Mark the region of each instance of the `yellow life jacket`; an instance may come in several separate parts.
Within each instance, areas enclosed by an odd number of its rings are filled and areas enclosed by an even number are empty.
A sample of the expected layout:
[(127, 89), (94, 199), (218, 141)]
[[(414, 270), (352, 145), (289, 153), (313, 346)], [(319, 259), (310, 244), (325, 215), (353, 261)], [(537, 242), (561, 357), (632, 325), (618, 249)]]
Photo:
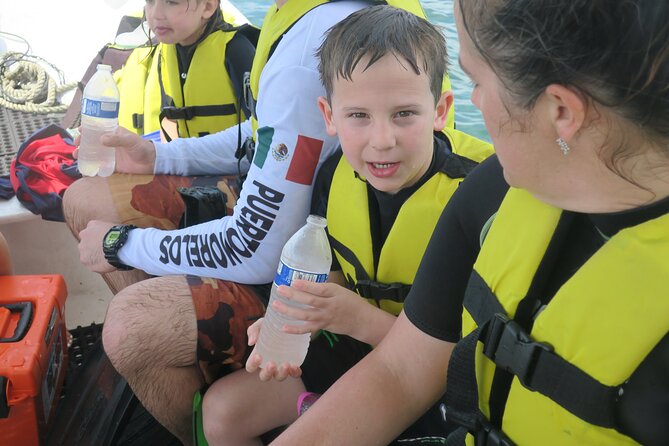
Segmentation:
[(471, 136), (453, 129), (448, 129), (453, 154), (448, 154), (438, 173), (434, 175), (412, 194), (402, 206), (381, 250), (378, 263), (375, 267), (370, 226), (367, 184), (358, 178), (347, 160), (342, 156), (332, 178), (327, 207), (328, 230), (335, 255), (341, 267), (349, 288), (366, 298), (374, 305), (394, 315), (400, 312), (430, 238), (444, 207), (464, 177), (477, 163), (464, 156), (455, 154), (458, 147), (463, 147), (466, 156), (468, 148), (477, 155), (482, 152), (493, 153), (490, 145)]
[[(669, 214), (622, 230), (607, 241), (560, 289), (535, 318), (527, 339), (519, 332), (520, 324), (514, 321), (528, 306), (525, 300), (550, 243), (560, 244), (555, 235), (564, 212), (539, 201), (523, 190), (511, 189), (507, 194), (485, 238), (468, 288), (463, 315), (463, 344), (477, 327), (484, 327), (487, 335), (475, 338), (475, 364), (479, 409), (488, 420), (491, 415), (491, 389), (496, 370), (513, 370), (513, 379), (503, 411), (501, 429), (515, 444), (572, 445), (637, 444), (616, 425), (616, 412), (610, 407), (624, 397), (624, 386), (649, 354), (667, 334), (669, 325), (669, 303), (666, 280), (669, 272)], [(499, 312), (510, 318), (510, 322), (499, 316), (487, 317)], [(600, 399), (612, 404), (597, 405)], [(471, 435), (467, 444), (474, 444)]]
[(237, 124), (238, 120), (237, 114), (238, 100), (229, 74), (225, 66), (225, 48), (236, 32), (219, 30), (213, 32), (198, 44), (189, 67), (186, 79), (182, 88), (175, 45), (159, 45), (160, 58), (158, 67), (165, 95), (171, 99), (173, 105), (162, 105), (161, 114), (172, 120), (176, 119), (180, 137), (200, 136), (217, 132)]
[(160, 129), (159, 117), (161, 105), (161, 98), (157, 66), (158, 58), (154, 57), (157, 47), (144, 46), (133, 49), (122, 69), (115, 73), (116, 82), (122, 99), (119, 106), (119, 125), (141, 135), (150, 133)]
[[(250, 107), (252, 114), (252, 124), (253, 134), (255, 139), (258, 125), (255, 113), (255, 105), (257, 101), (260, 76), (262, 71), (278, 42), (287, 31), (304, 15), (311, 10), (323, 4), (328, 3), (328, 0), (294, 0), (288, 2), (279, 9), (271, 7), (264, 18), (257, 46), (250, 77), (250, 95), (254, 104)], [(389, 0), (384, 3), (395, 7), (404, 9), (422, 18), (427, 18), (418, 0)], [(450, 108), (446, 127), (454, 128), (454, 107)], [(442, 91), (451, 90), (449, 78), (445, 74)]]
[[(225, 3), (222, 10), (223, 22), (234, 25), (234, 29), (214, 31), (197, 45), (182, 90), (175, 45), (159, 44), (155, 46), (141, 45), (132, 50), (123, 67), (114, 74), (122, 98), (119, 110), (119, 124), (139, 134), (147, 134), (161, 129), (161, 116), (177, 120), (180, 137), (197, 136), (222, 130), (237, 123), (237, 97), (225, 65), (226, 47), (239, 28), (250, 25), (237, 9), (229, 3)], [(135, 19), (137, 28), (142, 22), (140, 13), (123, 19)]]
[(189, 67), (186, 79), (182, 89), (175, 45), (161, 43), (154, 47), (138, 47), (131, 53), (117, 81), (122, 99), (119, 111), (119, 124), (140, 134), (146, 134), (160, 129), (161, 117), (176, 120), (180, 137), (200, 136), (222, 130), (236, 124), (238, 103), (232, 82), (225, 66), (225, 52), (227, 44), (234, 37), (236, 30), (217, 30), (208, 35), (203, 41), (198, 44)]

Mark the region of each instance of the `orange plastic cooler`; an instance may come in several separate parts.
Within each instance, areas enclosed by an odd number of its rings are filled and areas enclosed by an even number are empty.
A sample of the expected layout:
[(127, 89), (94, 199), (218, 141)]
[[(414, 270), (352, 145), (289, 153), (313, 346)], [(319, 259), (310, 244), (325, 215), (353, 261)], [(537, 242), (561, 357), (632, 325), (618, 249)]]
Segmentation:
[(0, 276), (0, 445), (23, 445), (27, 446), (43, 444), (47, 429), (52, 419), (63, 385), (67, 360), (66, 331), (64, 320), (64, 307), (67, 294), (65, 283), (61, 275), (45, 275), (41, 276)]

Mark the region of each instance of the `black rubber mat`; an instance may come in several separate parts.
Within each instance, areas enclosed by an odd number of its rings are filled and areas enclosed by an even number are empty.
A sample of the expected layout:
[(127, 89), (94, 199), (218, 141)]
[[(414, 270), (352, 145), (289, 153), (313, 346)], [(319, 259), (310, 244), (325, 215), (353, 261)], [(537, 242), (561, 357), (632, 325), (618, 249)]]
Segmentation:
[(89, 326), (71, 329), (72, 342), (68, 350), (68, 368), (62, 395), (56, 410), (54, 422), (47, 435), (46, 446), (178, 446), (182, 444), (174, 437), (147, 412), (134, 395), (127, 383), (115, 370), (104, 353), (101, 343), (102, 324), (93, 324)]
[[(180, 446), (181, 442), (154, 419), (135, 396), (125, 380), (116, 372), (103, 351), (101, 340), (102, 324), (94, 324), (71, 329), (72, 341), (68, 351), (68, 369), (60, 401), (57, 407), (53, 425), (48, 433), (45, 446)], [(277, 428), (261, 437), (263, 444), (267, 445), (282, 432), (284, 428)]]
[(36, 131), (50, 124), (54, 123), (59, 124), (65, 113), (47, 114), (34, 114), (22, 112), (0, 107), (0, 177), (9, 174), (9, 167), (20, 145), (31, 135)]

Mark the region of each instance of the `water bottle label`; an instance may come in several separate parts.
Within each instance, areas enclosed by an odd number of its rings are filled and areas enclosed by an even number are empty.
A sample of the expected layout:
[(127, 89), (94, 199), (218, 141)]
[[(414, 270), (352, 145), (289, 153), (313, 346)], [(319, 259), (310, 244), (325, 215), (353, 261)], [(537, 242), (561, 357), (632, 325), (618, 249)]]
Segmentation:
[(321, 283), (326, 281), (328, 276), (327, 274), (319, 274), (293, 269), (281, 262), (280, 261), (274, 281), (277, 286), (283, 285), (290, 286), (293, 280), (305, 280), (313, 282)]
[(110, 118), (114, 119), (118, 117), (119, 107), (119, 102), (111, 102), (88, 99), (84, 98), (82, 101), (82, 108), (81, 113), (90, 117), (105, 118)]

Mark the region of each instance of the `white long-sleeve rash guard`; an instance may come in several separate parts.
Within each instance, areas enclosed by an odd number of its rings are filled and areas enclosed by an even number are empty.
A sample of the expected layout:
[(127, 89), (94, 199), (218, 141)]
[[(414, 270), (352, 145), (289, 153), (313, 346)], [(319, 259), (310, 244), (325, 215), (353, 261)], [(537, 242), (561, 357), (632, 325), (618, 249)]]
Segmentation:
[[(316, 98), (326, 95), (319, 78), (315, 53), (328, 29), (342, 19), (365, 6), (362, 2), (346, 1), (322, 5), (305, 14), (284, 36), (261, 74), (256, 108), (259, 124), (255, 155), (252, 163), (243, 162), (242, 167), (248, 174), (232, 216), (179, 230), (137, 229), (130, 232), (127, 242), (119, 251), (119, 258), (123, 263), (143, 270), (152, 275), (187, 274), (224, 279), (247, 284), (260, 284), (272, 281), (283, 246), (289, 237), (304, 224), (309, 211), (313, 181), (318, 168), (337, 148), (338, 138), (327, 136)], [(157, 160), (154, 173), (161, 174), (191, 175), (214, 174), (233, 175), (237, 173), (237, 160), (234, 155), (238, 138), (237, 126), (224, 131), (199, 138), (179, 139), (167, 144), (156, 143)], [(250, 123), (243, 122), (242, 139), (251, 134)]]

